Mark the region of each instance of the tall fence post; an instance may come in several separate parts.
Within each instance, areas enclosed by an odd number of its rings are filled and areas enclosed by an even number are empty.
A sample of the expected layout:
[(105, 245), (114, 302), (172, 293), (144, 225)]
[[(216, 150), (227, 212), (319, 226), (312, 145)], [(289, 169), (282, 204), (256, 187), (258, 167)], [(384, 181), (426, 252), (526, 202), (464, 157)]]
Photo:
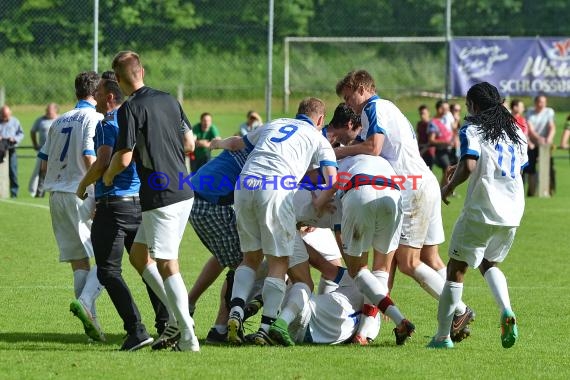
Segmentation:
[(4, 86), (0, 86), (0, 106), (4, 106), (5, 104), (5, 88)]
[(266, 120), (269, 121), (271, 120), (271, 114), (272, 92), (272, 82), (273, 60), (273, 40), (274, 18), (274, 0), (269, 0), (269, 12), (268, 35), (268, 58), (267, 73), (266, 96), (266, 105), (265, 109), (266, 113)]
[(551, 148), (551, 144), (545, 144), (543, 145), (539, 145), (539, 158), (538, 162), (539, 166), (538, 181), (538, 196), (542, 198), (546, 198), (550, 197), (550, 168)]
[(93, 35), (93, 71), (98, 72), (98, 38), (99, 26), (98, 22), (99, 16), (99, 0), (94, 0), (94, 5), (93, 22), (94, 26)]
[(10, 192), (9, 169), (9, 154), (6, 150), (5, 155), (2, 163), (0, 163), (0, 199), (5, 199), (10, 197)]

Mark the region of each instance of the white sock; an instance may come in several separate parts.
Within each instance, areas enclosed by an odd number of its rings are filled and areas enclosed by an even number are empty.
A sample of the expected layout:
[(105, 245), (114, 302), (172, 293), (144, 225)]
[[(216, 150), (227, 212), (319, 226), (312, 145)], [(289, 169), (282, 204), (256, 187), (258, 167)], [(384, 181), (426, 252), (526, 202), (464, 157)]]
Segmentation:
[(94, 305), (96, 300), (104, 288), (100, 283), (97, 277), (97, 267), (93, 265), (87, 275), (85, 283), (79, 299), (91, 312), (94, 318), (96, 315)]
[(318, 286), (317, 294), (326, 294), (330, 293), (338, 288), (338, 283), (337, 285), (334, 281), (328, 280), (321, 275)]
[(74, 291), (75, 297), (77, 300), (80, 296), (83, 289), (85, 285), (86, 281), (89, 271), (81, 269), (80, 269), (73, 271), (74, 283)]
[(166, 308), (168, 312), (169, 316), (168, 324), (172, 326), (176, 326), (176, 318), (169, 305), (167, 297), (165, 290), (164, 283), (157, 268), (156, 262), (152, 262), (152, 263), (146, 266), (141, 276), (157, 296), (162, 303)]
[(376, 322), (376, 317), (379, 313), (379, 309), (376, 305), (368, 304), (364, 304), (362, 308), (362, 312), (356, 334), (366, 338), (372, 335), (377, 336), (378, 332), (373, 331), (377, 328), (379, 329), (379, 326)]
[(378, 305), (382, 299), (386, 296), (386, 292), (384, 288), (378, 279), (367, 269), (361, 269), (358, 273), (354, 278), (354, 282), (362, 294), (371, 301), (374, 305)]
[(176, 318), (181, 335), (181, 341), (188, 342), (194, 337), (193, 320), (190, 316), (188, 308), (188, 292), (180, 273), (176, 273), (164, 280), (164, 287), (167, 297), (169, 307), (173, 312)]
[(287, 302), (282, 309), (281, 313), (279, 314), (279, 318), (284, 320), (289, 325), (303, 309), (309, 300), (311, 292), (309, 286), (304, 283), (294, 283), (288, 292), (289, 296)]
[(443, 338), (450, 336), (450, 331), (455, 310), (457, 305), (461, 300), (463, 289), (463, 285), (464, 284), (450, 281), (446, 281), (439, 300), (438, 309), (438, 329), (436, 337)]
[(385, 271), (377, 270), (372, 272), (372, 273), (378, 280), (384, 288), (385, 289), (385, 293), (388, 294), (389, 292), (388, 283), (389, 277), (389, 273)]
[[(461, 315), (465, 313), (466, 311), (466, 304), (462, 301), (460, 301), (456, 308), (455, 313), (455, 315)], [(445, 282), (447, 279), (447, 267), (444, 267), (436, 271), (443, 279)]]
[(506, 278), (501, 270), (497, 267), (492, 267), (485, 272), (484, 277), (488, 284), (495, 299), (497, 304), (502, 312), (506, 310), (512, 310), (509, 295), (507, 282)]
[[(251, 268), (245, 265), (241, 265), (235, 270), (233, 287), (232, 288), (232, 301), (237, 298), (238, 298), (246, 302), (251, 291), (255, 280), (256, 272)], [(242, 319), (244, 315), (243, 308), (238, 306), (231, 307), (230, 314), (237, 312)], [(264, 301), (264, 311), (265, 309), (265, 299)]]
[(354, 281), (350, 276), (347, 268), (341, 267), (337, 267), (338, 269), (337, 275), (334, 281), (333, 282), (337, 283), (339, 287), (350, 287), (354, 286)]
[(427, 293), (437, 300), (439, 297), (443, 288), (445, 280), (441, 278), (439, 274), (430, 267), (423, 263), (419, 263), (421, 264), (415, 269), (414, 274), (414, 278)]
[(227, 325), (223, 324), (225, 325), (215, 325), (214, 327), (216, 331), (220, 334), (226, 334), (228, 332)]
[[(271, 277), (267, 277), (264, 282), (264, 286), (262, 291), (262, 295), (264, 302), (263, 313), (262, 318), (267, 317), (272, 319), (276, 319), (285, 295), (286, 285), (283, 279)], [(261, 322), (261, 328), (267, 332), (269, 329), (269, 324)]]

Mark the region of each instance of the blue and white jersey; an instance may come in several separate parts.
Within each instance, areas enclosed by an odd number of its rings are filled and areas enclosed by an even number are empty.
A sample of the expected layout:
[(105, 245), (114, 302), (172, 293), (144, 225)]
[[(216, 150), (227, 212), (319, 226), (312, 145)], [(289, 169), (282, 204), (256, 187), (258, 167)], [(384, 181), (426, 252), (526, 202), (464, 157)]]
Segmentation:
[[(421, 176), (421, 178), (434, 175), (427, 166), (419, 153), (418, 145), (414, 130), (411, 124), (403, 114), (391, 101), (381, 99), (376, 95), (369, 99), (361, 114), (362, 130), (358, 140), (364, 141), (374, 134), (378, 133), (384, 135), (384, 141), (380, 156), (386, 159), (390, 164), (397, 175), (406, 176), (406, 180), (402, 194), (404, 197), (415, 187), (409, 176)], [(422, 179), (418, 181), (421, 183)]]
[(294, 180), (299, 181), (303, 178), (310, 165), (327, 166), (336, 166), (336, 158), (333, 148), (320, 131), (315, 128), (311, 119), (304, 115), (297, 115), (296, 119), (284, 118), (275, 120), (263, 127), (250, 132), (244, 139), (247, 146), (253, 149), (241, 173), (242, 179), (247, 177), (266, 178), (270, 177), (281, 178), (291, 176)]
[(234, 152), (225, 150), (215, 158), (209, 161), (196, 172), (190, 180), (193, 190), (203, 198), (212, 203), (217, 204), (221, 197), (225, 197), (233, 193), (237, 181), (244, 165), (251, 150), (248, 148)]
[(478, 127), (474, 125), (466, 125), (461, 128), (459, 134), (460, 140), (461, 158), (468, 157), (478, 160), (475, 170), (471, 173), (463, 212), (468, 219), (487, 224), (514, 227), (518, 227), (524, 211), (525, 201), (521, 171), (528, 163), (526, 138), (520, 129), (516, 129), (523, 144), (517, 145), (510, 141), (502, 140), (495, 145), (483, 140), (478, 131)]
[[(136, 165), (133, 160), (126, 169), (120, 173), (114, 178), (112, 186), (105, 186), (102, 179), (97, 180), (95, 187), (95, 199), (105, 196), (120, 196), (139, 195), (140, 180), (136, 171)], [(97, 124), (94, 140), (94, 146), (96, 153), (102, 145), (108, 146), (114, 149), (119, 131), (117, 120), (117, 110), (107, 113), (102, 121)]]
[(82, 100), (77, 103), (76, 108), (62, 115), (54, 121), (50, 129), (45, 143), (38, 154), (39, 158), (47, 161), (47, 170), (44, 185), (44, 190), (75, 193), (78, 186), (88, 169), (83, 160), (83, 156), (95, 156), (94, 139), (96, 125), (104, 116), (95, 110), (95, 106), (87, 101)]

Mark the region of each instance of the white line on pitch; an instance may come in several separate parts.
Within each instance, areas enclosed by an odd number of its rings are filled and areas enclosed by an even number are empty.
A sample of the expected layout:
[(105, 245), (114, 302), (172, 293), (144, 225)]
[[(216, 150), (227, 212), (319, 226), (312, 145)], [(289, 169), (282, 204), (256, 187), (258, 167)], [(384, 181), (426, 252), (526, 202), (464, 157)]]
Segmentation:
[(29, 203), (16, 201), (4, 199), (0, 199), (0, 202), (16, 205), (45, 209), (49, 210), (49, 206), (45, 205)]

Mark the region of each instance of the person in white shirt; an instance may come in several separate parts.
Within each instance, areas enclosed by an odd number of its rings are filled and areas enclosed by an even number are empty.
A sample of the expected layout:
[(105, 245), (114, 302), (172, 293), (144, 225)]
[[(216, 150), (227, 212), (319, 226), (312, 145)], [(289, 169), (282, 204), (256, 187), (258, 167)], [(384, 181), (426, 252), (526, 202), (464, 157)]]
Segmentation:
[[(391, 102), (380, 98), (376, 93), (374, 78), (365, 69), (348, 73), (336, 86), (337, 95), (342, 96), (346, 104), (356, 112), (361, 114), (362, 129), (356, 143), (335, 148), (337, 159), (360, 154), (379, 155), (388, 161), (398, 176), (398, 184), (401, 191), (403, 214), (403, 222), (400, 240), (394, 257), (401, 272), (413, 278), (429, 294), (437, 300), (443, 288), (446, 272), (445, 265), (439, 256), (438, 245), (445, 241), (441, 213), (441, 205), (439, 183), (420, 155), (413, 127), (400, 110)], [(453, 339), (461, 340), (466, 335), (464, 330), (473, 317), (473, 311), (460, 303), (457, 313), (457, 322), (462, 322), (454, 325)], [(390, 273), (392, 264), (388, 262), (382, 271)]]
[(441, 189), (442, 200), (447, 204), (448, 198), (457, 186), (469, 179), (466, 198), (462, 212), (454, 227), (449, 248), (450, 259), (447, 268), (447, 280), (439, 300), (438, 317), (438, 331), (427, 347), (432, 348), (453, 348), (453, 343), (450, 338), (450, 330), (455, 309), (462, 297), (464, 277), (468, 267), (478, 268), (488, 284), (501, 312), (501, 345), (506, 348), (512, 347), (518, 338), (516, 319), (511, 307), (506, 278), (497, 265), (505, 259), (510, 249), (524, 211), (525, 202), (521, 170), (528, 164), (526, 139), (513, 117), (505, 107), (496, 87), (486, 82), (475, 84), (468, 92), (466, 105), (470, 114), (466, 119), (467, 124), (462, 127), (459, 134), (461, 141), (461, 159), (453, 172), (449, 183)]
[(264, 303), (260, 329), (256, 334), (255, 343), (259, 345), (270, 344), (269, 328), (275, 321), (285, 293), (285, 274), (288, 268), (289, 257), (293, 252), (294, 237), (296, 232), (296, 219), (293, 204), (293, 197), (297, 188), (290, 185), (291, 180), (299, 182), (313, 164), (321, 167), (329, 189), (323, 191), (315, 201), (315, 208), (324, 210), (336, 190), (333, 186), (336, 182), (336, 161), (333, 149), (321, 132), (324, 122), (325, 105), (320, 99), (308, 98), (301, 101), (295, 119), (284, 118), (275, 120), (263, 127), (252, 131), (242, 138), (236, 136), (223, 140), (213, 141), (213, 148), (239, 150), (248, 146), (253, 148), (242, 170), (235, 192), (235, 208), (240, 245), (245, 257), (235, 272), (228, 329), (228, 339), (230, 343), (239, 344), (243, 343), (243, 326), (244, 306), (255, 280), (255, 273), (265, 255), (269, 270), (262, 291)]
[(96, 266), (90, 266), (90, 258), (94, 256), (90, 235), (92, 216), (95, 207), (93, 186), (88, 187), (88, 196), (84, 201), (75, 195), (79, 184), (96, 158), (93, 140), (97, 123), (104, 117), (96, 111), (94, 95), (100, 79), (96, 72), (82, 72), (75, 79), (75, 91), (78, 102), (73, 110), (66, 112), (54, 121), (49, 131), (47, 138), (38, 155), (43, 161), (41, 166), (42, 176), (45, 172), (44, 189), (51, 192), (49, 200), (52, 225), (60, 253), (59, 261), (69, 262), (73, 271), (75, 295), (77, 299), (71, 303), (70, 309), (82, 322), (87, 335), (94, 340), (101, 341), (105, 339), (96, 318), (95, 301), (103, 289), (98, 280)]
[[(539, 145), (552, 144), (556, 130), (556, 126), (554, 120), (555, 113), (553, 109), (547, 106), (547, 99), (545, 95), (538, 95), (534, 100), (534, 108), (530, 108), (526, 113), (526, 117), (529, 127), (529, 134), (536, 139), (535, 144)], [(529, 149), (528, 154), (529, 160), (529, 164), (525, 171), (528, 176), (528, 184), (527, 193), (528, 197), (536, 195), (538, 180), (538, 176), (536, 166), (538, 159), (539, 149), (537, 145), (533, 149)], [(550, 182), (549, 186), (551, 196), (555, 191), (555, 172), (553, 159), (551, 156), (550, 161)]]

